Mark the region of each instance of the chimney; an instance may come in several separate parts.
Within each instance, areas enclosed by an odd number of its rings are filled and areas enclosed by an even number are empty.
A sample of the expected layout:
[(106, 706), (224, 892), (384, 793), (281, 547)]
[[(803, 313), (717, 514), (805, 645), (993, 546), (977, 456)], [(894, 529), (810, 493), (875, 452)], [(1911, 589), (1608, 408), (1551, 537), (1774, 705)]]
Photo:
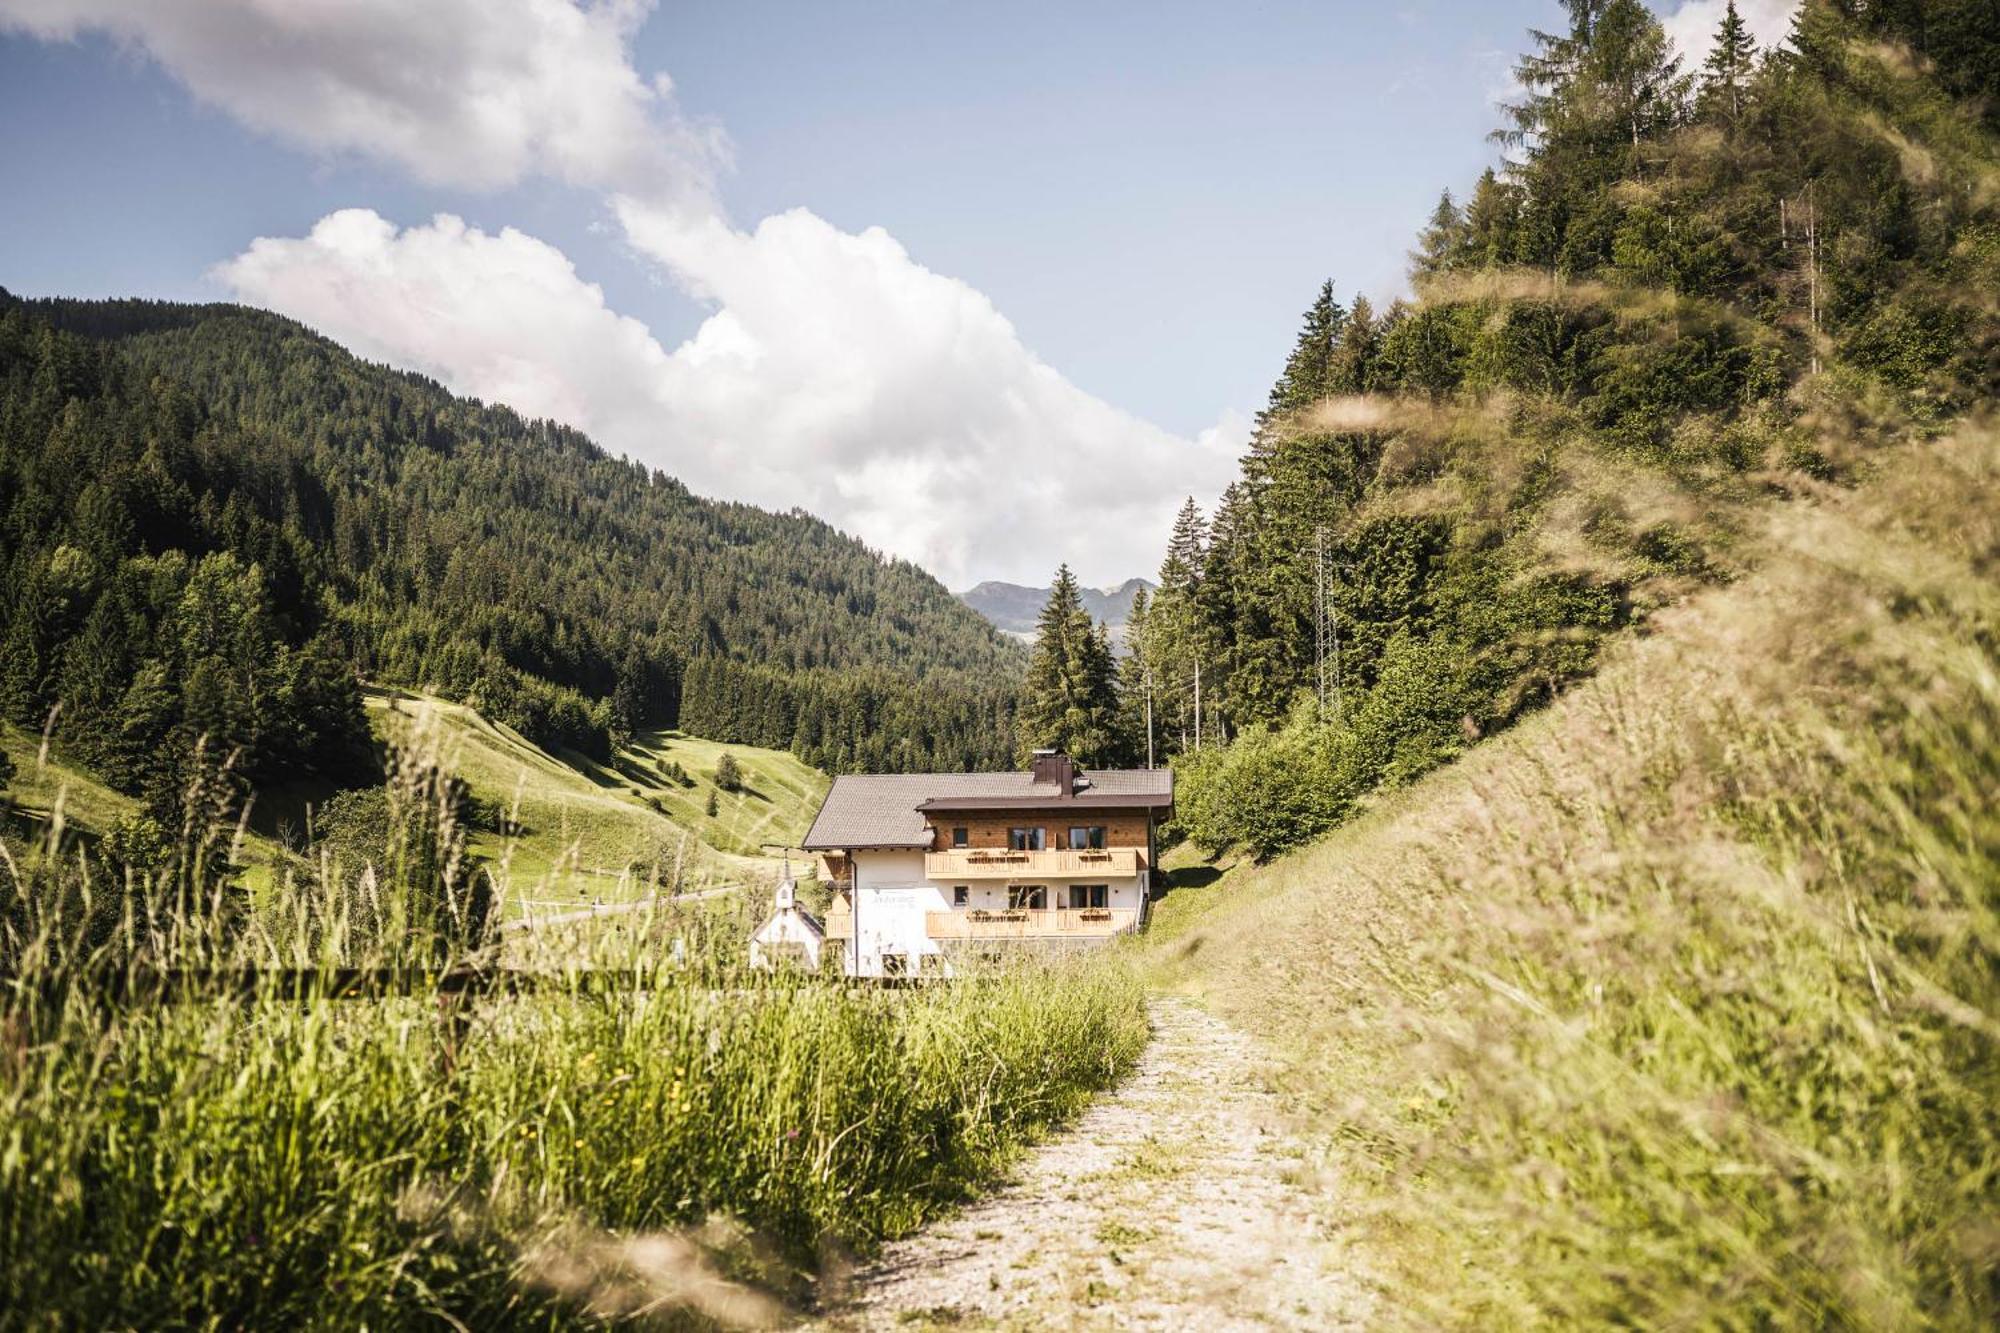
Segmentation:
[(1074, 764), (1070, 757), (1058, 750), (1052, 749), (1039, 749), (1034, 752), (1031, 766), (1032, 780), (1035, 785), (1048, 785), (1056, 787), (1060, 797), (1067, 798), (1072, 794), (1075, 771)]

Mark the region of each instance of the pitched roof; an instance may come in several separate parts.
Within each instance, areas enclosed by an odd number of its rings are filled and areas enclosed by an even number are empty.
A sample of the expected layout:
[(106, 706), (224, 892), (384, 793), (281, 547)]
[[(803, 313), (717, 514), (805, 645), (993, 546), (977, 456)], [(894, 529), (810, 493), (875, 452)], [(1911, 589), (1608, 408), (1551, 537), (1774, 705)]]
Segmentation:
[(1067, 797), (1053, 783), (1037, 783), (1030, 772), (955, 774), (885, 774), (837, 776), (802, 846), (810, 851), (866, 847), (928, 848), (930, 843), (922, 808), (965, 809), (1136, 807), (1158, 808), (1172, 805), (1173, 781), (1170, 769), (1093, 771), (1081, 774), (1073, 793)]

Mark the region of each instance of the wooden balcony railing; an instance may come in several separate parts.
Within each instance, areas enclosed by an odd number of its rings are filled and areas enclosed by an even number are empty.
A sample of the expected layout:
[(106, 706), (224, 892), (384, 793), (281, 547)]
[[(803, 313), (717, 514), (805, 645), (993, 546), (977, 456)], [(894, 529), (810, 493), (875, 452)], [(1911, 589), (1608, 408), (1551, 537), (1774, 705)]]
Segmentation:
[(991, 879), (1030, 881), (1045, 878), (1102, 876), (1107, 879), (1137, 875), (1145, 859), (1142, 851), (1133, 847), (1086, 850), (1015, 851), (1000, 849), (956, 849), (925, 854), (925, 877), (937, 882)]
[(1139, 914), (1134, 909), (1063, 909), (1026, 909), (960, 910), (926, 913), (927, 934), (934, 940), (1060, 938), (1085, 938), (1111, 936), (1135, 928)]

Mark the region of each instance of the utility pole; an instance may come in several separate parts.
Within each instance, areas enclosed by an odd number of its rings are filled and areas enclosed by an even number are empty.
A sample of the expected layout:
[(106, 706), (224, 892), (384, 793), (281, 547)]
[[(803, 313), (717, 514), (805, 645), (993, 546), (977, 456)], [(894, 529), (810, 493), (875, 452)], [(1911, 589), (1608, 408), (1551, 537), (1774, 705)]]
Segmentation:
[(1820, 374), (1819, 339), (1820, 320), (1819, 307), (1819, 252), (1816, 204), (1808, 188), (1805, 198), (1806, 214), (1806, 240), (1808, 255), (1808, 278), (1811, 343), (1811, 374)]
[(1200, 750), (1202, 746), (1202, 701), (1201, 662), (1197, 659), (1194, 665), (1194, 703), (1195, 725), (1195, 750)]
[(1155, 751), (1153, 713), (1152, 680), (1149, 662), (1145, 663), (1143, 668), (1145, 721), (1147, 750), (1146, 766), (1149, 771), (1155, 767)]

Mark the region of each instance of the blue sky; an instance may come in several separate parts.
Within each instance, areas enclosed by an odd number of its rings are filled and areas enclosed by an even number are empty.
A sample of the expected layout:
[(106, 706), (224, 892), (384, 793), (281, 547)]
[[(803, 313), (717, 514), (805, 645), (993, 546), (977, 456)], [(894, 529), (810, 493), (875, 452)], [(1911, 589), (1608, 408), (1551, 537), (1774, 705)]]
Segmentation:
[(439, 3), (419, 21), (390, 1), (0, 0), (0, 284), (21, 293), (244, 299), (284, 309), (372, 356), (426, 370), (467, 391), (566, 419), (714, 494), (811, 508), (960, 586), (980, 576), (1042, 580), (1053, 550), (1098, 583), (1149, 570), (1180, 494), (1213, 500), (1319, 280), (1389, 298), (1402, 290), (1405, 248), (1443, 185), (1462, 189), (1492, 157), (1483, 139), (1526, 27), (1561, 22), (1555, 3), (1012, 5), (757, 3), (612, 4), (578, 20), (561, 0)]

